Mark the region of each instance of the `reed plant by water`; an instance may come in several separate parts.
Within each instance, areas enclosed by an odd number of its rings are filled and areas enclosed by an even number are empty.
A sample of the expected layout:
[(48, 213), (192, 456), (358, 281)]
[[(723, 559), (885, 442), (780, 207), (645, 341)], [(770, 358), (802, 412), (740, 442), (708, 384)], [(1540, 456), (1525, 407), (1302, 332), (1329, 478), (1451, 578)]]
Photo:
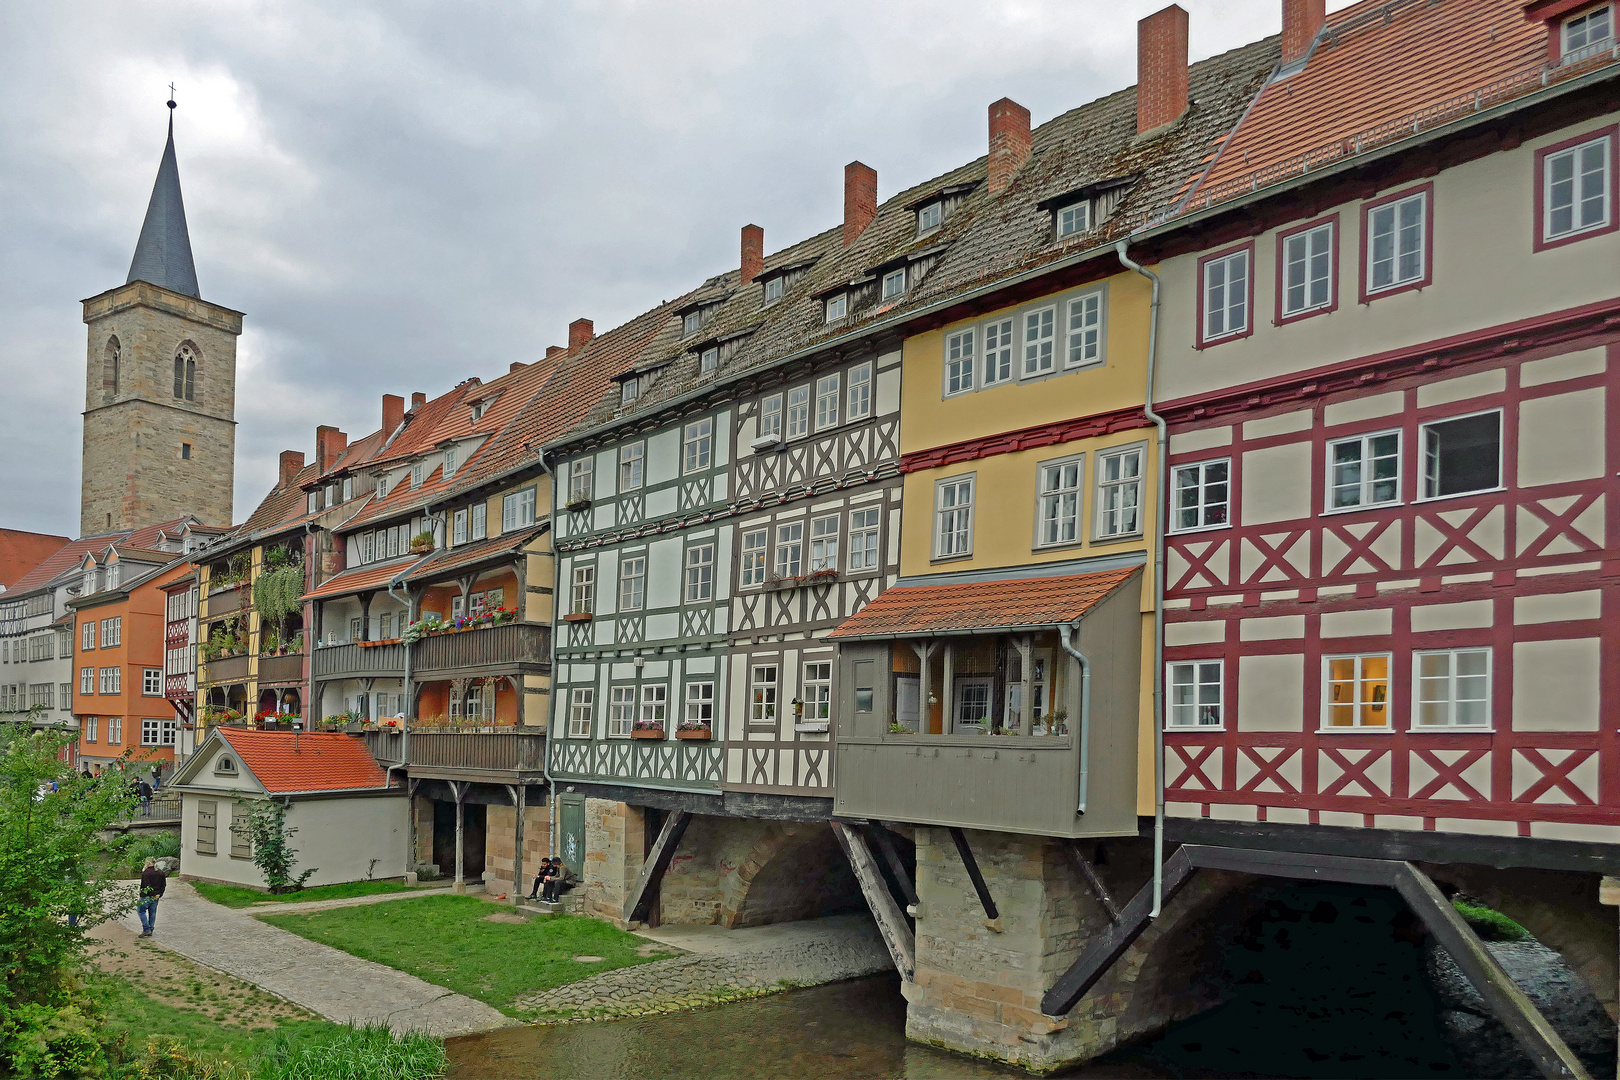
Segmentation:
[(271, 1038), (257, 1054), (250, 1070), (254, 1080), (430, 1080), (444, 1076), (449, 1064), (442, 1041), (422, 1033), (392, 1034), (386, 1025), (349, 1026), (311, 1039), (287, 1031)]

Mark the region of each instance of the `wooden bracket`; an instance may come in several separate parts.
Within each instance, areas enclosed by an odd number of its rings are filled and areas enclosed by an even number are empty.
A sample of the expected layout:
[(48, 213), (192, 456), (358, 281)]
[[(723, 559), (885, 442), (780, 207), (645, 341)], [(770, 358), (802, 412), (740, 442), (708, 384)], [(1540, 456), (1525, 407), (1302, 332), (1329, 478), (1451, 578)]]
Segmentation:
[(830, 825), (850, 864), (887, 947), (902, 978), (909, 982), (915, 975), (915, 943), (914, 934), (884, 881), (864, 835), (844, 822), (832, 821)]
[(645, 920), (653, 893), (672, 860), (676, 849), (691, 819), (691, 812), (675, 810), (665, 819), (656, 840), (626, 901), (623, 917), (627, 923)]
[(985, 926), (996, 932), (1001, 932), (999, 912), (961, 828), (951, 826), (948, 830), (967, 871), (986, 915)]
[(913, 882), (900, 859), (893, 843), (893, 834), (879, 821), (869, 821), (866, 827), (877, 842), (878, 848), (892, 876), (898, 884), (908, 905), (914, 906), (919, 902)]
[(1112, 922), (1119, 923), (1121, 914), (1105, 884), (1090, 861), (1079, 850), (1078, 841), (1071, 841), (1066, 847), (1082, 876)]

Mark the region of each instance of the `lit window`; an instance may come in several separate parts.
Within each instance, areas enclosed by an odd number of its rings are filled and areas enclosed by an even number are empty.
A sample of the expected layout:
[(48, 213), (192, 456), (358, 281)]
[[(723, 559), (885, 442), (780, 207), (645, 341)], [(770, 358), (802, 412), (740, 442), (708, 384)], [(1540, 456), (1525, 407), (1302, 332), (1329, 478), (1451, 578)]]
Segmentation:
[(758, 529), (744, 534), (743, 538), (740, 583), (743, 586), (759, 585), (765, 582), (767, 575), (767, 566), (768, 530)]
[(1423, 450), (1423, 498), (1434, 498), (1466, 493), (1493, 490), (1500, 486), (1501, 462), (1501, 413), (1493, 411), (1472, 416), (1422, 425), (1420, 432)]
[(784, 288), (784, 276), (776, 276), (767, 280), (764, 284), (764, 300), (766, 304), (771, 304), (781, 299)]
[(688, 603), (707, 601), (713, 598), (713, 580), (715, 547), (712, 543), (690, 547), (686, 553), (685, 578), (685, 598)]
[(868, 362), (850, 368), (847, 386), (847, 419), (851, 422), (867, 418), (871, 413), (871, 394), (872, 364)]
[(1395, 502), (1399, 495), (1399, 468), (1400, 436), (1398, 432), (1385, 432), (1330, 442), (1328, 447), (1330, 500), (1329, 509), (1374, 506)]
[(591, 734), (594, 699), (594, 688), (587, 687), (571, 688), (570, 695), (568, 729), (569, 738), (589, 738)]
[(1174, 728), (1198, 728), (1218, 727), (1222, 725), (1222, 662), (1217, 660), (1169, 664), (1167, 674), (1169, 706), (1167, 726)]
[(1223, 526), (1228, 523), (1229, 485), (1229, 459), (1213, 461), (1175, 467), (1172, 472), (1172, 531), (1184, 531)]
[(711, 681), (690, 682), (686, 686), (686, 696), (684, 722), (699, 724), (705, 727), (711, 727), (714, 714), (714, 698), (715, 684)]
[(839, 293), (826, 299), (825, 306), (825, 321), (829, 323), (842, 319), (847, 313), (848, 298), (846, 293)]
[(919, 235), (939, 227), (942, 222), (943, 210), (943, 202), (935, 201), (917, 210), (917, 230)]
[(712, 347), (702, 351), (700, 359), (700, 374), (706, 374), (711, 373), (717, 369), (719, 351), (717, 347)]
[(641, 556), (622, 559), (620, 566), (619, 608), (626, 611), (639, 610), (643, 607), (647, 557)]
[(1611, 180), (1609, 174), (1612, 153), (1610, 136), (1606, 136), (1548, 155), (1544, 160), (1544, 239), (1553, 240), (1603, 228), (1610, 223), (1612, 212), (1610, 205)]
[(1202, 295), (1203, 340), (1210, 341), (1244, 333), (1249, 327), (1248, 305), (1249, 287), (1249, 251), (1243, 250), (1206, 261), (1202, 266)]
[(1373, 293), (1420, 281), (1425, 277), (1426, 255), (1426, 193), (1419, 193), (1375, 206), (1368, 211), (1367, 292)]
[(906, 270), (902, 268), (887, 273), (882, 277), (881, 292), (882, 298), (886, 300), (902, 294), (905, 290), (906, 282)]
[(851, 511), (849, 531), (849, 570), (853, 572), (876, 569), (879, 561), (878, 549), (880, 512), (877, 507)]
[(816, 385), (816, 426), (818, 430), (837, 425), (840, 399), (839, 387), (841, 377), (836, 373), (818, 379)]
[(836, 571), (838, 567), (839, 527), (839, 518), (834, 516), (813, 520), (811, 527), (810, 554), (810, 572), (830, 570)]
[(1389, 694), (1389, 654), (1362, 656), (1332, 656), (1324, 658), (1325, 672), (1325, 705), (1324, 726), (1328, 728), (1387, 728), (1390, 724), (1388, 704)]
[(1091, 205), (1088, 199), (1065, 207), (1058, 211), (1057, 222), (1057, 234), (1059, 239), (1086, 231), (1090, 228), (1090, 217)]
[(802, 437), (808, 433), (810, 420), (810, 387), (806, 385), (790, 389), (787, 396), (787, 426), (786, 437), (790, 439)]
[(1082, 459), (1077, 457), (1066, 460), (1042, 464), (1039, 470), (1039, 543), (1044, 546), (1072, 543), (1078, 540)]
[(712, 455), (712, 444), (713, 422), (712, 418), (706, 418), (686, 425), (684, 429), (684, 472), (700, 471), (710, 467)]
[(984, 384), (989, 385), (1010, 380), (1012, 375), (1014, 320), (1007, 318), (983, 325)]
[(975, 365), (974, 349), (976, 336), (975, 330), (970, 329), (946, 336), (945, 345), (945, 392), (947, 396), (972, 390)]
[(777, 717), (778, 670), (776, 665), (752, 665), (750, 683), (750, 704), (748, 717), (750, 724), (774, 725)]
[(629, 737), (634, 723), (636, 691), (634, 687), (611, 687), (610, 711), (607, 733), (609, 737)]
[(803, 522), (796, 522), (791, 524), (780, 525), (777, 530), (776, 564), (775, 571), (778, 579), (795, 578), (802, 574)]
[(645, 445), (642, 441), (622, 446), (619, 453), (619, 488), (621, 492), (639, 489), (643, 486), (644, 474)]
[(1066, 366), (1074, 367), (1096, 363), (1102, 359), (1101, 338), (1102, 294), (1090, 293), (1068, 301), (1068, 328)]
[(1598, 46), (1612, 43), (1613, 33), (1613, 19), (1612, 8), (1605, 4), (1568, 20), (1562, 25), (1564, 59), (1579, 58), (1573, 55), (1588, 49), (1587, 56), (1596, 51)]
[(1055, 309), (1046, 308), (1025, 314), (1023, 377), (1030, 377), (1051, 372), (1054, 363)]
[(825, 722), (830, 720), (831, 692), (831, 663), (827, 662), (805, 663), (802, 696), (803, 711), (802, 720), (812, 722)]
[(783, 408), (783, 395), (774, 393), (761, 401), (759, 432), (761, 438), (773, 436), (779, 439), (782, 434)]
[(575, 565), (572, 572), (571, 613), (592, 613), (594, 609), (595, 564)]
[(1289, 235), (1284, 239), (1282, 249), (1282, 315), (1287, 318), (1328, 307), (1332, 300), (1333, 258), (1333, 224), (1326, 223)]
[(936, 486), (935, 556), (942, 558), (968, 554), (971, 550), (972, 527), (973, 489), (974, 478), (970, 476), (939, 481)]
[(1490, 649), (1460, 649), (1415, 653), (1414, 658), (1415, 726), (1425, 728), (1482, 728), (1490, 726)]
[(1097, 474), (1097, 535), (1099, 539), (1136, 534), (1141, 531), (1142, 474), (1143, 452), (1140, 448), (1098, 455), (1096, 468)]

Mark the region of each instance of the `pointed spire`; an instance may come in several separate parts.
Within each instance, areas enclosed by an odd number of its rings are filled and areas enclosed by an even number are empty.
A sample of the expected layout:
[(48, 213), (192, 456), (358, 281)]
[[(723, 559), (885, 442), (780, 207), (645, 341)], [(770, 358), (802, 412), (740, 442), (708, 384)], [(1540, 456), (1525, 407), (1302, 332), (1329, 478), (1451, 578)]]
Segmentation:
[(173, 139), (173, 114), (176, 104), (171, 98), (167, 103), (170, 112), (167, 141), (128, 276), (127, 282), (145, 281), (184, 295), (200, 298), (184, 210)]

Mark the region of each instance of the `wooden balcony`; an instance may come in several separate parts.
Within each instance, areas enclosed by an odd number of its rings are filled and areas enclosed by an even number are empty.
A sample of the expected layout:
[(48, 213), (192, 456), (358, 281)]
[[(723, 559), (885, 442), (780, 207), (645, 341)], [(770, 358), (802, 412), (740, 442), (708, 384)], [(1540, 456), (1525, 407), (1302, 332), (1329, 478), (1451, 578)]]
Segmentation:
[(412, 663), (412, 679), (418, 682), (492, 674), (547, 673), (550, 669), (550, 626), (514, 622), (500, 626), (425, 637), (413, 646)]
[(316, 647), (313, 662), (313, 675), (316, 680), (327, 680), (348, 678), (403, 677), (406, 646), (398, 643), (363, 647), (356, 643)]
[(204, 600), (203, 614), (201, 618), (205, 621), (211, 620), (240, 611), (247, 607), (250, 597), (250, 589), (245, 585), (208, 595)]
[(203, 662), (199, 665), (198, 682), (203, 685), (244, 682), (249, 679), (249, 658), (245, 655)]
[[(366, 733), (368, 748), (383, 765), (404, 765), (410, 775), (417, 778), (482, 779), (497, 782), (511, 782), (520, 777), (529, 782), (543, 777), (546, 735), (541, 731), (447, 732), (413, 730), (407, 736), (397, 732), (375, 731)], [(401, 746), (406, 746), (406, 760), (401, 760)]]
[(258, 668), (258, 679), (260, 683), (280, 683), (301, 682), (304, 678), (304, 668), (305, 657), (301, 652), (288, 655), (276, 656), (260, 656)]

